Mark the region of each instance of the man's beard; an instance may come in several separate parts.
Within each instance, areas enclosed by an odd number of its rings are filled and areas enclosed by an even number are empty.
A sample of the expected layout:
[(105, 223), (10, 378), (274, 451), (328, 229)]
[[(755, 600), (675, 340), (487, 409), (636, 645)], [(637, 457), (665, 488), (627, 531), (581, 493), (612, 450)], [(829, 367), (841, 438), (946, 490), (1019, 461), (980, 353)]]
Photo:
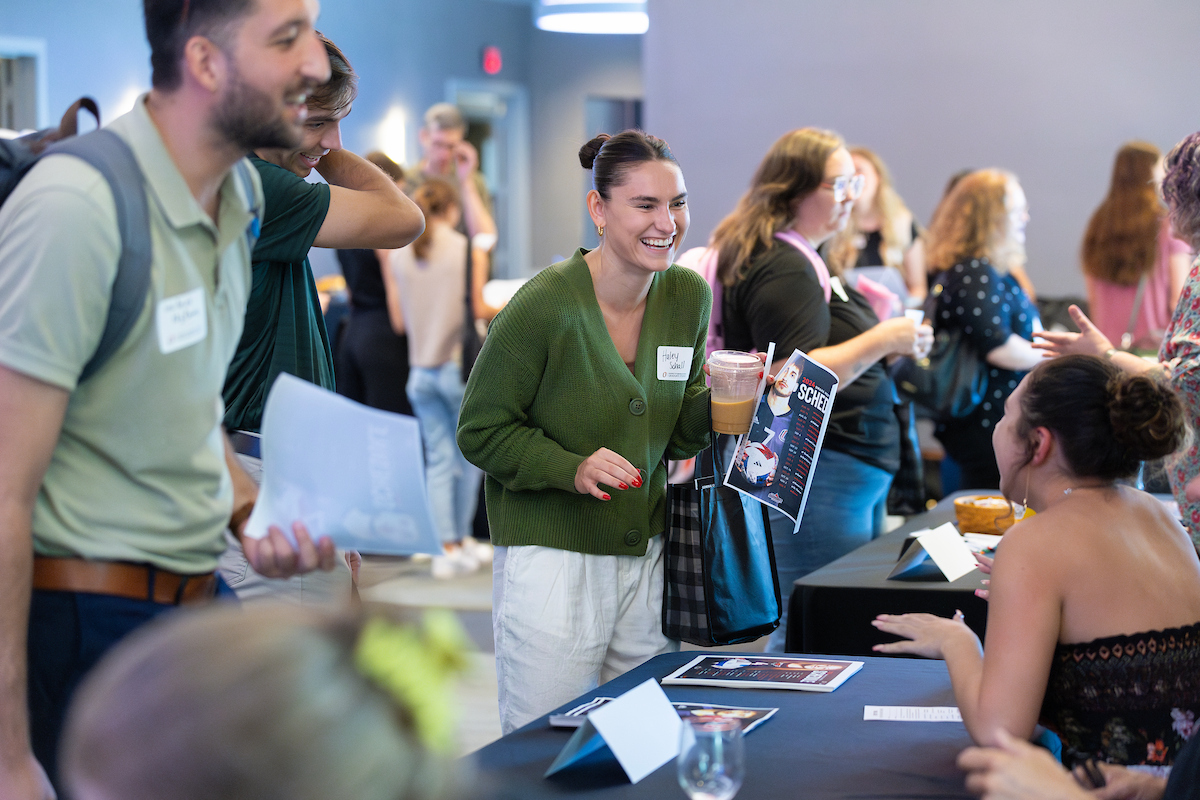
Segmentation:
[[(235, 67), (232, 74), (232, 82), (216, 111), (213, 124), (218, 134), (226, 141), (246, 152), (261, 148), (294, 148), (300, 146), (302, 139), (302, 130), (300, 126), (291, 124), (284, 119), (281, 105), (262, 91), (244, 82)], [(302, 91), (304, 87), (298, 86), (288, 90), (287, 96), (293, 96)]]

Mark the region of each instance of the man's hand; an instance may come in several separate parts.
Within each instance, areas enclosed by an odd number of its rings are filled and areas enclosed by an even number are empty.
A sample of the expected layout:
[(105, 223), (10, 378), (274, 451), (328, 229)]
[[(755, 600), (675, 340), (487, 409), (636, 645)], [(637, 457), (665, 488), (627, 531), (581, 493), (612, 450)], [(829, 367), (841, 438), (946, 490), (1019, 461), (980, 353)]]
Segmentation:
[(335, 566), (336, 554), (333, 542), (327, 535), (314, 544), (306, 527), (299, 521), (293, 523), (292, 530), (298, 546), (294, 547), (278, 526), (271, 526), (266, 537), (259, 539), (242, 536), (241, 541), (245, 555), (249, 563), (259, 574), (269, 578), (287, 578), (319, 569), (330, 572)]
[(468, 141), (463, 141), (458, 143), (454, 150), (453, 155), (455, 169), (460, 182), (464, 184), (472, 179), (472, 175), (478, 167), (479, 157), (476, 148)]

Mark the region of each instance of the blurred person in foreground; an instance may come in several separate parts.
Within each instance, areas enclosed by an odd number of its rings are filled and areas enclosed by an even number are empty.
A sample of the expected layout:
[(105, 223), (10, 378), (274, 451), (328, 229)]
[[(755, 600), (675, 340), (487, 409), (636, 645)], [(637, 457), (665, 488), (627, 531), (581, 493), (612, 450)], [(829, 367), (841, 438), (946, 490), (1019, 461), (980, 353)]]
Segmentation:
[(1173, 236), (1167, 211), (1159, 195), (1164, 172), (1160, 150), (1150, 142), (1134, 141), (1123, 145), (1116, 155), (1108, 194), (1090, 219), (1082, 245), (1081, 258), (1086, 285), (1090, 318), (1110, 341), (1121, 343), (1122, 349), (1158, 353), (1193, 259), (1189, 245)]
[(1018, 180), (1008, 171), (984, 168), (962, 178), (939, 205), (927, 235), (927, 256), (930, 269), (939, 275), (931, 291), (937, 298), (931, 323), (935, 329), (958, 328), (987, 374), (987, 393), (970, 413), (962, 417), (945, 416), (937, 420), (935, 434), (959, 471), (956, 481), (948, 469), (943, 470), (944, 490), (999, 488), (999, 475), (992, 447), (992, 431), (1004, 413), (1005, 402), (1025, 373), (1044, 358), (1033, 346), (1033, 334), (1042, 329), (1036, 306), (1009, 271), (1009, 264), (1024, 261), (1025, 230), (1029, 219), (1027, 200)]
[(881, 322), (865, 297), (830, 271), (816, 249), (845, 226), (865, 183), (838, 133), (808, 127), (787, 133), (772, 145), (755, 172), (748, 191), (713, 233), (712, 245), (718, 252), (717, 275), (723, 287), (722, 312), (726, 347), (765, 353), (771, 341), (776, 343), (776, 371), (797, 348), (838, 375), (839, 382), (819, 459), (815, 468), (803, 523), (795, 534), (793, 520), (773, 508), (769, 512), (784, 614), (766, 649), (781, 652), (785, 645), (787, 600), (794, 581), (848, 553), (882, 533), (887, 494), (900, 462), (900, 427), (895, 412), (895, 389), (885, 367), (885, 359), (894, 355), (924, 356), (932, 342), (932, 330), (903, 316)]
[[(1147, 359), (1121, 350), (1076, 306), (1070, 307), (1070, 314), (1082, 332), (1044, 332), (1038, 335), (1046, 341), (1035, 346), (1054, 354), (1081, 353), (1102, 356), (1132, 374), (1155, 373), (1165, 375), (1186, 406), (1189, 423), (1194, 431), (1200, 431), (1200, 265), (1199, 261), (1192, 266), (1156, 359)], [(1173, 231), (1196, 252), (1200, 247), (1200, 131), (1189, 135), (1174, 147), (1165, 160), (1166, 171), (1162, 187)], [(1187, 450), (1168, 464), (1167, 475), (1174, 496), (1179, 505), (1184, 525), (1190, 532), (1193, 542), (1200, 546), (1200, 498), (1187, 492), (1188, 482), (1200, 478), (1200, 436), (1195, 436)]]
[(462, 796), (455, 768), (455, 710), (450, 683), (464, 665), (463, 634), (448, 612), (429, 612), (421, 624), (402, 624), (350, 612), (322, 612), (298, 607), (257, 605), (241, 608), (225, 606), (171, 615), (144, 628), (112, 651), (82, 685), (68, 717), (62, 752), (64, 778), (74, 800), (449, 800)]
[(1200, 562), (1184, 529), (1156, 497), (1117, 482), (1135, 473), (1141, 460), (1167, 456), (1182, 445), (1188, 434), (1182, 402), (1161, 379), (1126, 374), (1104, 358), (1076, 355), (1045, 361), (1029, 373), (1007, 400), (1005, 414), (993, 435), (1004, 495), (1037, 513), (1007, 530), (992, 563), (985, 648), (958, 614), (950, 620), (927, 614), (880, 615), (872, 624), (904, 640), (875, 646), (876, 652), (944, 658), (965, 726), (978, 745), (996, 744), (999, 731), (1029, 738), (1039, 722), (1062, 738), (1063, 762), (1071, 766), (1088, 759), (1156, 767), (1170, 766), (1192, 733), (1200, 706)]

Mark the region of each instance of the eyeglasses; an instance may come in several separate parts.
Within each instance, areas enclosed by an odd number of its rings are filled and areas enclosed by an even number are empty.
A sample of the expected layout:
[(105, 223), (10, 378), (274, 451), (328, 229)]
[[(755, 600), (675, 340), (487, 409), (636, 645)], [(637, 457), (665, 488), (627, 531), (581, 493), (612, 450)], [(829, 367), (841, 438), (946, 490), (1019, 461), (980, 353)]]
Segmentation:
[(852, 176), (839, 176), (830, 180), (822, 181), (820, 186), (829, 188), (833, 191), (835, 202), (841, 202), (847, 199), (857, 199), (861, 194), (865, 184), (865, 176), (861, 174), (856, 174)]

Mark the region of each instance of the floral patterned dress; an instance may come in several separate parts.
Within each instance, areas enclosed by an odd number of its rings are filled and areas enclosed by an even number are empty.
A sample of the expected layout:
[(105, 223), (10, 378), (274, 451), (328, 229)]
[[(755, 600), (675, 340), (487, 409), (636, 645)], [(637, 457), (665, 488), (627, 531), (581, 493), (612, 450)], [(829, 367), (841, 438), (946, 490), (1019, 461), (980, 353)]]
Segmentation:
[(1186, 627), (1097, 639), (1086, 643), (1061, 645), (1056, 648), (1039, 721), (1059, 735), (1063, 745), (1063, 763), (1070, 766), (1090, 758), (1126, 765), (1169, 766), (1195, 732), (1200, 711), (1200, 622)]
[(1196, 544), (1200, 546), (1200, 502), (1188, 502), (1184, 494), (1186, 483), (1200, 473), (1200, 257), (1193, 263), (1159, 353), (1159, 360), (1169, 368), (1171, 383), (1185, 405), (1190, 424), (1196, 433), (1189, 448), (1173, 462), (1168, 460), (1168, 479), (1182, 515), (1182, 522)]

